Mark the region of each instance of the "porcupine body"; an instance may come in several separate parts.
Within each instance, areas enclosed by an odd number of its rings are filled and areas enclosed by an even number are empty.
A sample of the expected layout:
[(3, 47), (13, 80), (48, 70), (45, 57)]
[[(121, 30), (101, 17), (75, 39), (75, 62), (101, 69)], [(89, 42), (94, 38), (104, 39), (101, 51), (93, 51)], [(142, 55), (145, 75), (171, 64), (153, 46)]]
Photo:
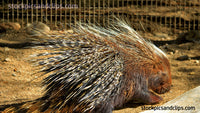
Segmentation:
[(46, 86), (46, 92), (42, 97), (32, 102), (29, 102), (16, 109), (15, 108), (4, 110), (8, 112), (14, 111), (20, 113), (23, 112), (40, 112), (51, 113), (49, 112), (62, 113), (111, 113), (114, 108), (120, 107), (127, 102), (132, 101), (137, 103), (154, 104), (159, 102), (163, 99), (149, 90), (151, 89), (157, 93), (165, 93), (170, 89), (171, 83), (170, 65), (166, 55), (158, 48), (144, 39), (125, 22), (120, 20), (118, 20), (114, 25), (107, 28), (98, 27), (94, 25), (80, 24), (73, 30), (76, 32), (68, 36), (62, 34), (55, 36), (52, 35), (44, 41), (38, 42), (41, 48), (53, 50), (55, 52), (37, 54), (35, 57), (46, 56), (45, 58), (36, 59), (36, 63), (43, 67), (41, 71), (49, 75), (44, 80), (43, 84)]

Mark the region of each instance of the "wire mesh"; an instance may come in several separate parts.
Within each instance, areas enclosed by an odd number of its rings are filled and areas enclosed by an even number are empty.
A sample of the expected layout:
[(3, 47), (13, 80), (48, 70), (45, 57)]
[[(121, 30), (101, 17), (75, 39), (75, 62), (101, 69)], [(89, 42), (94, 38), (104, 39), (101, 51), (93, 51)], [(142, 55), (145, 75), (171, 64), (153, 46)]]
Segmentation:
[(0, 8), (1, 22), (18, 22), (24, 27), (27, 23), (31, 23), (39, 21), (43, 22), (47, 24), (52, 28), (57, 28), (59, 25), (66, 29), (71, 27), (72, 25), (76, 25), (77, 22), (81, 22), (92, 23), (96, 24), (109, 25), (114, 16), (122, 18), (127, 18), (131, 22), (139, 23), (143, 22), (143, 27), (150, 23), (161, 25), (161, 26), (170, 28), (175, 34), (177, 29), (184, 31), (193, 30), (200, 30), (199, 20), (200, 22), (200, 0), (2, 0)]

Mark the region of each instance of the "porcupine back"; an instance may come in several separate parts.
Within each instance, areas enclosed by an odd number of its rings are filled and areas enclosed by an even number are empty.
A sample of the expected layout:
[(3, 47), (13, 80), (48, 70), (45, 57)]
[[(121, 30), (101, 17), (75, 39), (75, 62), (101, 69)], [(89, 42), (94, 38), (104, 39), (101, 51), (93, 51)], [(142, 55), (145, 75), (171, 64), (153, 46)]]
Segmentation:
[[(148, 89), (145, 84), (139, 82), (143, 82), (141, 78), (148, 78), (148, 75), (144, 75), (144, 73), (148, 73), (152, 69), (142, 69), (142, 67), (147, 68), (152, 64), (156, 64), (162, 57), (166, 57), (165, 54), (153, 45), (146, 41), (134, 30), (123, 21), (119, 20), (117, 22), (108, 28), (98, 27), (94, 25), (89, 26), (88, 24), (80, 24), (74, 29), (75, 33), (68, 35), (63, 34), (55, 35), (48, 35), (48, 38), (42, 41), (33, 43), (36, 45), (41, 45), (34, 48), (50, 49), (50, 50), (55, 52), (49, 52), (33, 55), (33, 60), (38, 66), (43, 67), (41, 71), (49, 76), (44, 79), (43, 83), (46, 87), (46, 91), (42, 98), (23, 105), (22, 109), (15, 110), (18, 112), (22, 111), (31, 112), (37, 111), (38, 112), (106, 112), (104, 113), (111, 112), (115, 106), (119, 106), (128, 101), (133, 97), (135, 88), (137, 88), (137, 84), (142, 84)], [(134, 67), (133, 70), (135, 74), (133, 82), (126, 82), (133, 78), (128, 75), (130, 66)], [(43, 58), (38, 58), (42, 56), (46, 56)], [(159, 58), (155, 58), (156, 56), (160, 56)]]

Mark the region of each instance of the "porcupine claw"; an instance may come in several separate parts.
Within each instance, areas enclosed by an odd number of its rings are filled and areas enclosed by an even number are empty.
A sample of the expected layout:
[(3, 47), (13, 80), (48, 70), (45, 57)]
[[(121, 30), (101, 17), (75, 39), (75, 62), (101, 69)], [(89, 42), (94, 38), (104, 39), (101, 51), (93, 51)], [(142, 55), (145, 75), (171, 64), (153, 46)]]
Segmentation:
[(150, 91), (150, 95), (148, 101), (145, 103), (150, 104), (154, 104), (158, 103), (163, 100), (162, 97), (159, 96), (151, 92)]
[(138, 93), (135, 95), (134, 96), (132, 101), (135, 103), (139, 103), (150, 104), (156, 104), (163, 100), (160, 96), (157, 95), (150, 91), (145, 92), (147, 91), (143, 92), (145, 91), (140, 91), (142, 92)]

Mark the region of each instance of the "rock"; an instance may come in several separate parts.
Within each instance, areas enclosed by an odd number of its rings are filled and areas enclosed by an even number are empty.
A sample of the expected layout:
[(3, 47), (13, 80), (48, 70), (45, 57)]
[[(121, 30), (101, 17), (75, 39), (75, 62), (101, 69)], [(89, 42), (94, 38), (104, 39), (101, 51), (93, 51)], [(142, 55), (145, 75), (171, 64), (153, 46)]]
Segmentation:
[(9, 29), (16, 30), (18, 31), (21, 27), (21, 25), (19, 23), (15, 22), (8, 22), (6, 23), (0, 23), (0, 33), (5, 32)]
[(188, 55), (184, 55), (179, 57), (175, 60), (185, 61), (183, 60), (189, 60), (189, 56)]
[(15, 76), (13, 77), (17, 76), (14, 72), (12, 75), (13, 76)]
[(66, 30), (67, 33), (74, 33), (74, 31), (72, 30)]
[(11, 28), (18, 31), (19, 30), (21, 29), (21, 25), (19, 23), (15, 22), (11, 22), (7, 23), (8, 27), (9, 25), (10, 27)]
[(48, 34), (50, 32), (50, 28), (45, 24), (41, 22), (34, 22), (36, 23), (28, 24), (27, 25), (26, 30), (27, 34), (34, 36), (41, 36), (45, 34)]
[[(188, 91), (180, 96), (179, 96), (176, 98), (160, 106), (160, 108), (158, 107), (153, 109), (155, 109), (155, 111), (154, 110), (150, 110), (142, 112), (139, 113), (199, 113), (200, 109), (200, 94), (199, 96), (200, 92), (200, 86), (199, 86), (193, 89)], [(157, 109), (161, 109), (161, 107), (168, 109), (172, 109), (170, 110), (156, 110)], [(186, 109), (191, 109), (189, 110), (184, 110)]]
[(173, 52), (169, 52), (170, 56), (171, 55), (175, 54)]
[(192, 30), (194, 31), (189, 31), (185, 37), (186, 39), (187, 40), (200, 43), (200, 32), (196, 30)]
[(161, 38), (165, 39), (169, 39), (169, 38), (168, 34), (160, 33), (155, 33), (155, 36)]
[(7, 47), (4, 48), (5, 52), (8, 52), (10, 49)]
[(194, 63), (199, 64), (199, 60), (195, 60)]
[(178, 53), (180, 51), (176, 50), (175, 49), (175, 53)]
[(5, 58), (4, 61), (9, 62), (12, 60), (9, 58)]
[(189, 75), (194, 75), (196, 73), (194, 72), (190, 72)]
[(180, 34), (177, 39), (177, 41), (176, 39), (177, 43), (181, 44), (179, 43), (191, 42), (200, 43), (200, 32), (196, 30), (191, 30), (191, 31), (184, 33)]

